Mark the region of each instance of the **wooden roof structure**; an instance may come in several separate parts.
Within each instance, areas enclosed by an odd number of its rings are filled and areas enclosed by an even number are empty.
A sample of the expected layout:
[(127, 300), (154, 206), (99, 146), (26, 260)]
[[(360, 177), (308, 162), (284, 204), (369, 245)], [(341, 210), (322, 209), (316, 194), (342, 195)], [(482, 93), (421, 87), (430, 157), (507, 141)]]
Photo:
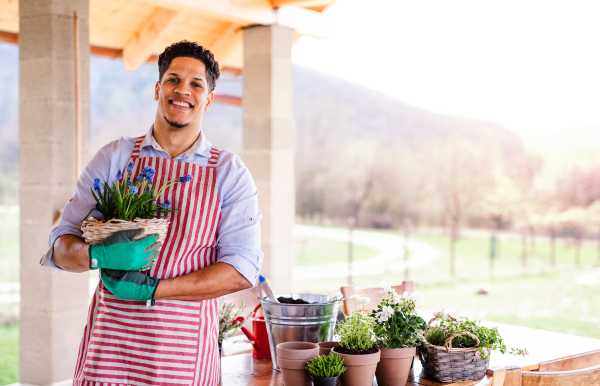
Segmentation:
[[(157, 57), (168, 44), (186, 39), (207, 47), (213, 52), (225, 73), (239, 74), (243, 66), (242, 36), (241, 28), (252, 25), (269, 25), (276, 24), (294, 29), (297, 38), (304, 35), (320, 38), (327, 37), (329, 33), (329, 25), (323, 14), (336, 0), (89, 0), (89, 14), (91, 54), (124, 59), (126, 69), (135, 69), (144, 62), (157, 62)], [(18, 44), (19, 22), (19, 0), (0, 0), (0, 41)]]

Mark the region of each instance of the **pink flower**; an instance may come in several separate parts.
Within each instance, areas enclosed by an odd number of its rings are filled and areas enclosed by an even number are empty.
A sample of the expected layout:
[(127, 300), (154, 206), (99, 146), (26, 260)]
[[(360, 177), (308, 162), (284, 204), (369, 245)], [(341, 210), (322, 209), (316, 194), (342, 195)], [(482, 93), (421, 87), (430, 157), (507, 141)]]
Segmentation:
[(434, 317), (438, 316), (441, 312), (434, 312)]
[(480, 352), (478, 350), (477, 352), (476, 350), (475, 355), (479, 357), (480, 356)]

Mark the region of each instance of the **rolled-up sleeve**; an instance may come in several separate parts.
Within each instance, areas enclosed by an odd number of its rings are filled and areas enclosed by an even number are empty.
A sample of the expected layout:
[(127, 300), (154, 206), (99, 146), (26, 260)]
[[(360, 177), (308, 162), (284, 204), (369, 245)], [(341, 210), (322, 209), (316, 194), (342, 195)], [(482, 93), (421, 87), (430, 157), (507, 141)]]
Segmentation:
[[(94, 179), (98, 178), (102, 181), (108, 181), (108, 175), (110, 167), (110, 162), (107, 156), (107, 149), (112, 143), (99, 150), (84, 169), (78, 180), (75, 193), (66, 204), (59, 222), (57, 226), (53, 228), (48, 237), (48, 245), (49, 249), (45, 255), (40, 260), (40, 265), (55, 268), (59, 268), (54, 264), (52, 260), (54, 244), (59, 237), (68, 234), (82, 237), (81, 225), (84, 218), (96, 204), (90, 189), (93, 185)], [(102, 216), (99, 211), (95, 210), (90, 215), (98, 217)]]
[(253, 287), (263, 262), (264, 255), (261, 249), (260, 220), (262, 216), (258, 208), (258, 191), (248, 169), (238, 157), (232, 153), (224, 154), (223, 166), (217, 168), (217, 178), (222, 179), (220, 192), (221, 200), (221, 215), (217, 232), (218, 262), (223, 262), (232, 265)]

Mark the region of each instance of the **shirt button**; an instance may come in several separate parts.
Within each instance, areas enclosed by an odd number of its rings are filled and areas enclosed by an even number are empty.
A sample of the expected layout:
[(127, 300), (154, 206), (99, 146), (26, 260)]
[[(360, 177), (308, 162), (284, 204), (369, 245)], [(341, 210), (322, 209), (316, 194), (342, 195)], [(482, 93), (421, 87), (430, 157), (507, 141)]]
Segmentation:
[(253, 217), (249, 217), (249, 221), (253, 221)]

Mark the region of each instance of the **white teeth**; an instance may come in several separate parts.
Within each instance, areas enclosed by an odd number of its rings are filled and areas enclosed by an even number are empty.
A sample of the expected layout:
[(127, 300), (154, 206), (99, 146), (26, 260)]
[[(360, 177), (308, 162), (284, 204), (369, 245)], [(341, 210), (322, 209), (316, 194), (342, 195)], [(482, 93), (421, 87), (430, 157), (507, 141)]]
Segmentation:
[(190, 105), (189, 104), (175, 101), (174, 101), (171, 103), (181, 106), (186, 107), (190, 107)]

